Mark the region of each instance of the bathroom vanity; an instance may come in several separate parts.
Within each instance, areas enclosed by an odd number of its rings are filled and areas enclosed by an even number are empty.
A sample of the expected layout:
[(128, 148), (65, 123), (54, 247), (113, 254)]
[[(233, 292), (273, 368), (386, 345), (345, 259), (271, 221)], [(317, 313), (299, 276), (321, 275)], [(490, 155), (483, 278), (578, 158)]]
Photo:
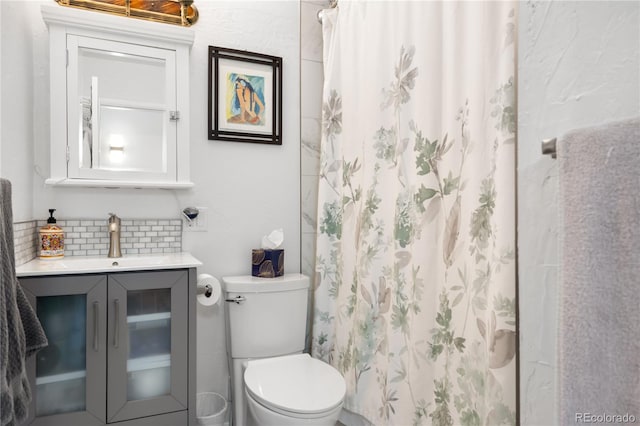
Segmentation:
[(192, 425), (196, 424), (196, 343), (196, 269), (201, 263), (186, 252), (152, 256), (134, 256), (122, 258), (73, 257), (54, 261), (34, 260), (17, 268), (18, 278), (41, 322), (50, 344), (28, 360), (28, 374), (33, 396), (26, 425), (100, 425), (113, 424), (125, 426), (144, 425), (165, 426)]

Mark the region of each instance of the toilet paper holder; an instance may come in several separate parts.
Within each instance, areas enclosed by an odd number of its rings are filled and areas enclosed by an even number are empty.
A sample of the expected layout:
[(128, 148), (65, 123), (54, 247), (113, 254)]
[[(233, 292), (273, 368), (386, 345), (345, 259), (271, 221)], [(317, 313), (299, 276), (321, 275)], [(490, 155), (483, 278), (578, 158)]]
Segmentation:
[(205, 284), (205, 285), (197, 288), (197, 293), (198, 295), (203, 294), (206, 296), (204, 297), (211, 297), (213, 290), (212, 286), (209, 284)]
[(215, 305), (219, 302), (221, 294), (221, 287), (219, 281), (214, 277), (208, 274), (199, 274), (197, 278), (197, 302), (204, 306), (211, 306)]

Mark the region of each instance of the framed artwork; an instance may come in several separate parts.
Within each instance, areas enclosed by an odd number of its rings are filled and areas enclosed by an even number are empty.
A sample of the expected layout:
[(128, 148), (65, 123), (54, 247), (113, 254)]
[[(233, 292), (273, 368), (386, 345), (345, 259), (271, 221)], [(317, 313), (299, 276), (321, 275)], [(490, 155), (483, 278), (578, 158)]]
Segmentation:
[(273, 56), (244, 51), (213, 46), (209, 46), (208, 140), (214, 140), (258, 143), (282, 145), (282, 58)]

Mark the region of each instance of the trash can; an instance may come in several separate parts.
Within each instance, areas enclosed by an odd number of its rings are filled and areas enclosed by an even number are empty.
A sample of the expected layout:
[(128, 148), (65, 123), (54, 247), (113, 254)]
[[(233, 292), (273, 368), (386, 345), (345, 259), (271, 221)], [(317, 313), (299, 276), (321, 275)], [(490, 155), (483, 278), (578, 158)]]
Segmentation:
[(221, 395), (214, 392), (197, 393), (196, 404), (196, 419), (198, 425), (215, 426), (223, 426), (225, 421), (227, 408), (227, 400)]

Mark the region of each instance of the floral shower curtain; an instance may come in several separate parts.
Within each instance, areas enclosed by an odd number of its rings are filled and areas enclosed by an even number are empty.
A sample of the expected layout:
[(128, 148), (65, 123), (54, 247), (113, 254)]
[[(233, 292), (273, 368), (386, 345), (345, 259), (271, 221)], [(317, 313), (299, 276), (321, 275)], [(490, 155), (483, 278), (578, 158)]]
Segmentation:
[(323, 19), (325, 72), (312, 352), (316, 356), (340, 369), (347, 383), (346, 409), (361, 414), (376, 425), (481, 425), (516, 424), (515, 177), (515, 19), (514, 2), (371, 2), (341, 1), (337, 9), (325, 11)]

